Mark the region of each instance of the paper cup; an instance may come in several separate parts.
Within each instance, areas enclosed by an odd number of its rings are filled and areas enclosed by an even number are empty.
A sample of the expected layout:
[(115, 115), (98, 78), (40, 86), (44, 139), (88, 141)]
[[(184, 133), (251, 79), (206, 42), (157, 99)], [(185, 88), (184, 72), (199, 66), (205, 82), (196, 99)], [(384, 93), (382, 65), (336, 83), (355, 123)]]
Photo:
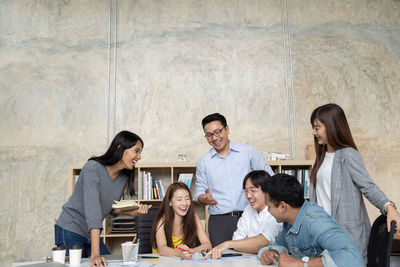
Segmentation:
[(123, 259), (124, 263), (136, 263), (137, 261), (138, 251), (139, 247), (139, 243), (128, 242), (124, 242), (126, 243), (121, 244), (122, 248)]
[(61, 247), (56, 247), (52, 249), (53, 255), (53, 262), (62, 263), (60, 264), (65, 264), (65, 258), (66, 250), (64, 246), (59, 246)]
[(79, 266), (81, 262), (82, 251), (82, 247), (80, 246), (71, 246), (73, 247), (69, 247), (69, 256), (70, 266)]

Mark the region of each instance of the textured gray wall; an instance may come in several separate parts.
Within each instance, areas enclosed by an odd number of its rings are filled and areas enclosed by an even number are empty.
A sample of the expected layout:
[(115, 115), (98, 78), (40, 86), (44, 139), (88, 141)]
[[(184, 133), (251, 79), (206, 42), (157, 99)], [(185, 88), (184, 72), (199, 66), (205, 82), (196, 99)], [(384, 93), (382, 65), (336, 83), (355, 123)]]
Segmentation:
[[(112, 46), (109, 63), (108, 37), (109, 29), (109, 2), (96, 0), (21, 1), (1, 0), (0, 5), (0, 187), (0, 262), (7, 266), (11, 261), (37, 260), (50, 253), (53, 242), (53, 221), (58, 215), (65, 200), (68, 165), (84, 162), (92, 155), (104, 152), (109, 135), (124, 128), (138, 133), (146, 143), (142, 161), (174, 161), (178, 152), (187, 152), (193, 161), (208, 149), (200, 124), (202, 117), (213, 112), (225, 114), (231, 127), (231, 140), (252, 144), (260, 151), (289, 151), (288, 123), (287, 116), (281, 9), (280, 1), (259, 0), (249, 1), (118, 1), (117, 30), (111, 25), (111, 39), (118, 41), (115, 63)], [(393, 201), (400, 202), (400, 172), (397, 166), (400, 156), (400, 116), (398, 111), (400, 100), (400, 1), (358, 0), (318, 1), (289, 1), (295, 104), (297, 135), (300, 160), (305, 158), (305, 145), (312, 143), (309, 115), (316, 106), (330, 102), (339, 103), (346, 112), (357, 144), (372, 177)], [(379, 211), (369, 206), (370, 218), (376, 217)], [(109, 94), (109, 70), (111, 94)]]

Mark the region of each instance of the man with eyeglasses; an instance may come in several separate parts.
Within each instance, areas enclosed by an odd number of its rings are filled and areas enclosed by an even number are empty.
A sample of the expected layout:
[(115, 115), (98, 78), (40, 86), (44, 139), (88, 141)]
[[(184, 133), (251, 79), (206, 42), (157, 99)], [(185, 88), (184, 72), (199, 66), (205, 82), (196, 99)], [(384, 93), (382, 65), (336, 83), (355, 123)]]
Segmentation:
[(228, 125), (224, 116), (218, 113), (214, 113), (207, 116), (202, 120), (202, 124), (206, 139), (212, 148), (197, 161), (196, 174), (196, 199), (200, 204), (209, 205), (209, 210), (210, 216), (208, 224), (208, 230), (211, 242), (213, 247), (227, 240), (231, 240), (239, 219), (248, 202), (242, 191), (242, 182), (244, 177), (252, 170), (264, 170), (273, 176), (273, 171), (260, 154), (255, 148), (249, 145), (235, 143), (230, 141), (228, 137), (230, 130)]

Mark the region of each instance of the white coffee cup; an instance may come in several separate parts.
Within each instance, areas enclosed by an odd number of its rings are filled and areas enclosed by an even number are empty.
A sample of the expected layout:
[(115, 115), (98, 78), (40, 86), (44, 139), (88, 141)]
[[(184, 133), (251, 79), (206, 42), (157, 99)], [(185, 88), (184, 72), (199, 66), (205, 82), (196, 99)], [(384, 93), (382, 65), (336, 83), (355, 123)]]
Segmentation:
[(82, 253), (82, 246), (72, 246), (70, 247), (69, 248), (69, 258), (70, 266), (75, 266), (80, 265), (81, 261)]
[(66, 251), (65, 246), (59, 246), (61, 247), (56, 247), (52, 249), (53, 255), (53, 262), (62, 263), (60, 264), (65, 264), (65, 257)]

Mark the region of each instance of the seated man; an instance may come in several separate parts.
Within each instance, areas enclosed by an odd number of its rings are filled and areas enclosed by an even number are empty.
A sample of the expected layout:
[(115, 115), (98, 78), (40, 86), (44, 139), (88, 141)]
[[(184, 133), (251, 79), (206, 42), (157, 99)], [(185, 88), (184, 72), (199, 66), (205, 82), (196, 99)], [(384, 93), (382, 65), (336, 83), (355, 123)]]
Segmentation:
[(262, 264), (267, 265), (272, 263), (278, 261), (280, 266), (290, 267), (291, 266), (352, 266), (364, 266), (363, 259), (356, 245), (348, 235), (336, 222), (331, 216), (326, 213), (322, 207), (304, 200), (302, 187), (294, 176), (283, 174), (277, 174), (262, 185), (262, 189), (265, 194), (265, 200), (268, 207), (268, 211), (275, 217), (278, 222), (283, 222), (283, 230), (278, 237), (275, 243), (260, 250), (258, 256)]
[(213, 248), (204, 258), (207, 258), (211, 253), (213, 259), (221, 258), (221, 253), (230, 248), (231, 248), (237, 251), (256, 254), (260, 248), (266, 246), (275, 241), (278, 235), (282, 230), (282, 223), (277, 223), (275, 218), (268, 212), (265, 202), (264, 194), (261, 189), (261, 185), (268, 179), (271, 179), (270, 175), (264, 170), (259, 170), (255, 171), (252, 171), (246, 175), (243, 181), (243, 190), (245, 195), (251, 206), (247, 206), (238, 222), (236, 231), (233, 234), (233, 240), (226, 241)]

